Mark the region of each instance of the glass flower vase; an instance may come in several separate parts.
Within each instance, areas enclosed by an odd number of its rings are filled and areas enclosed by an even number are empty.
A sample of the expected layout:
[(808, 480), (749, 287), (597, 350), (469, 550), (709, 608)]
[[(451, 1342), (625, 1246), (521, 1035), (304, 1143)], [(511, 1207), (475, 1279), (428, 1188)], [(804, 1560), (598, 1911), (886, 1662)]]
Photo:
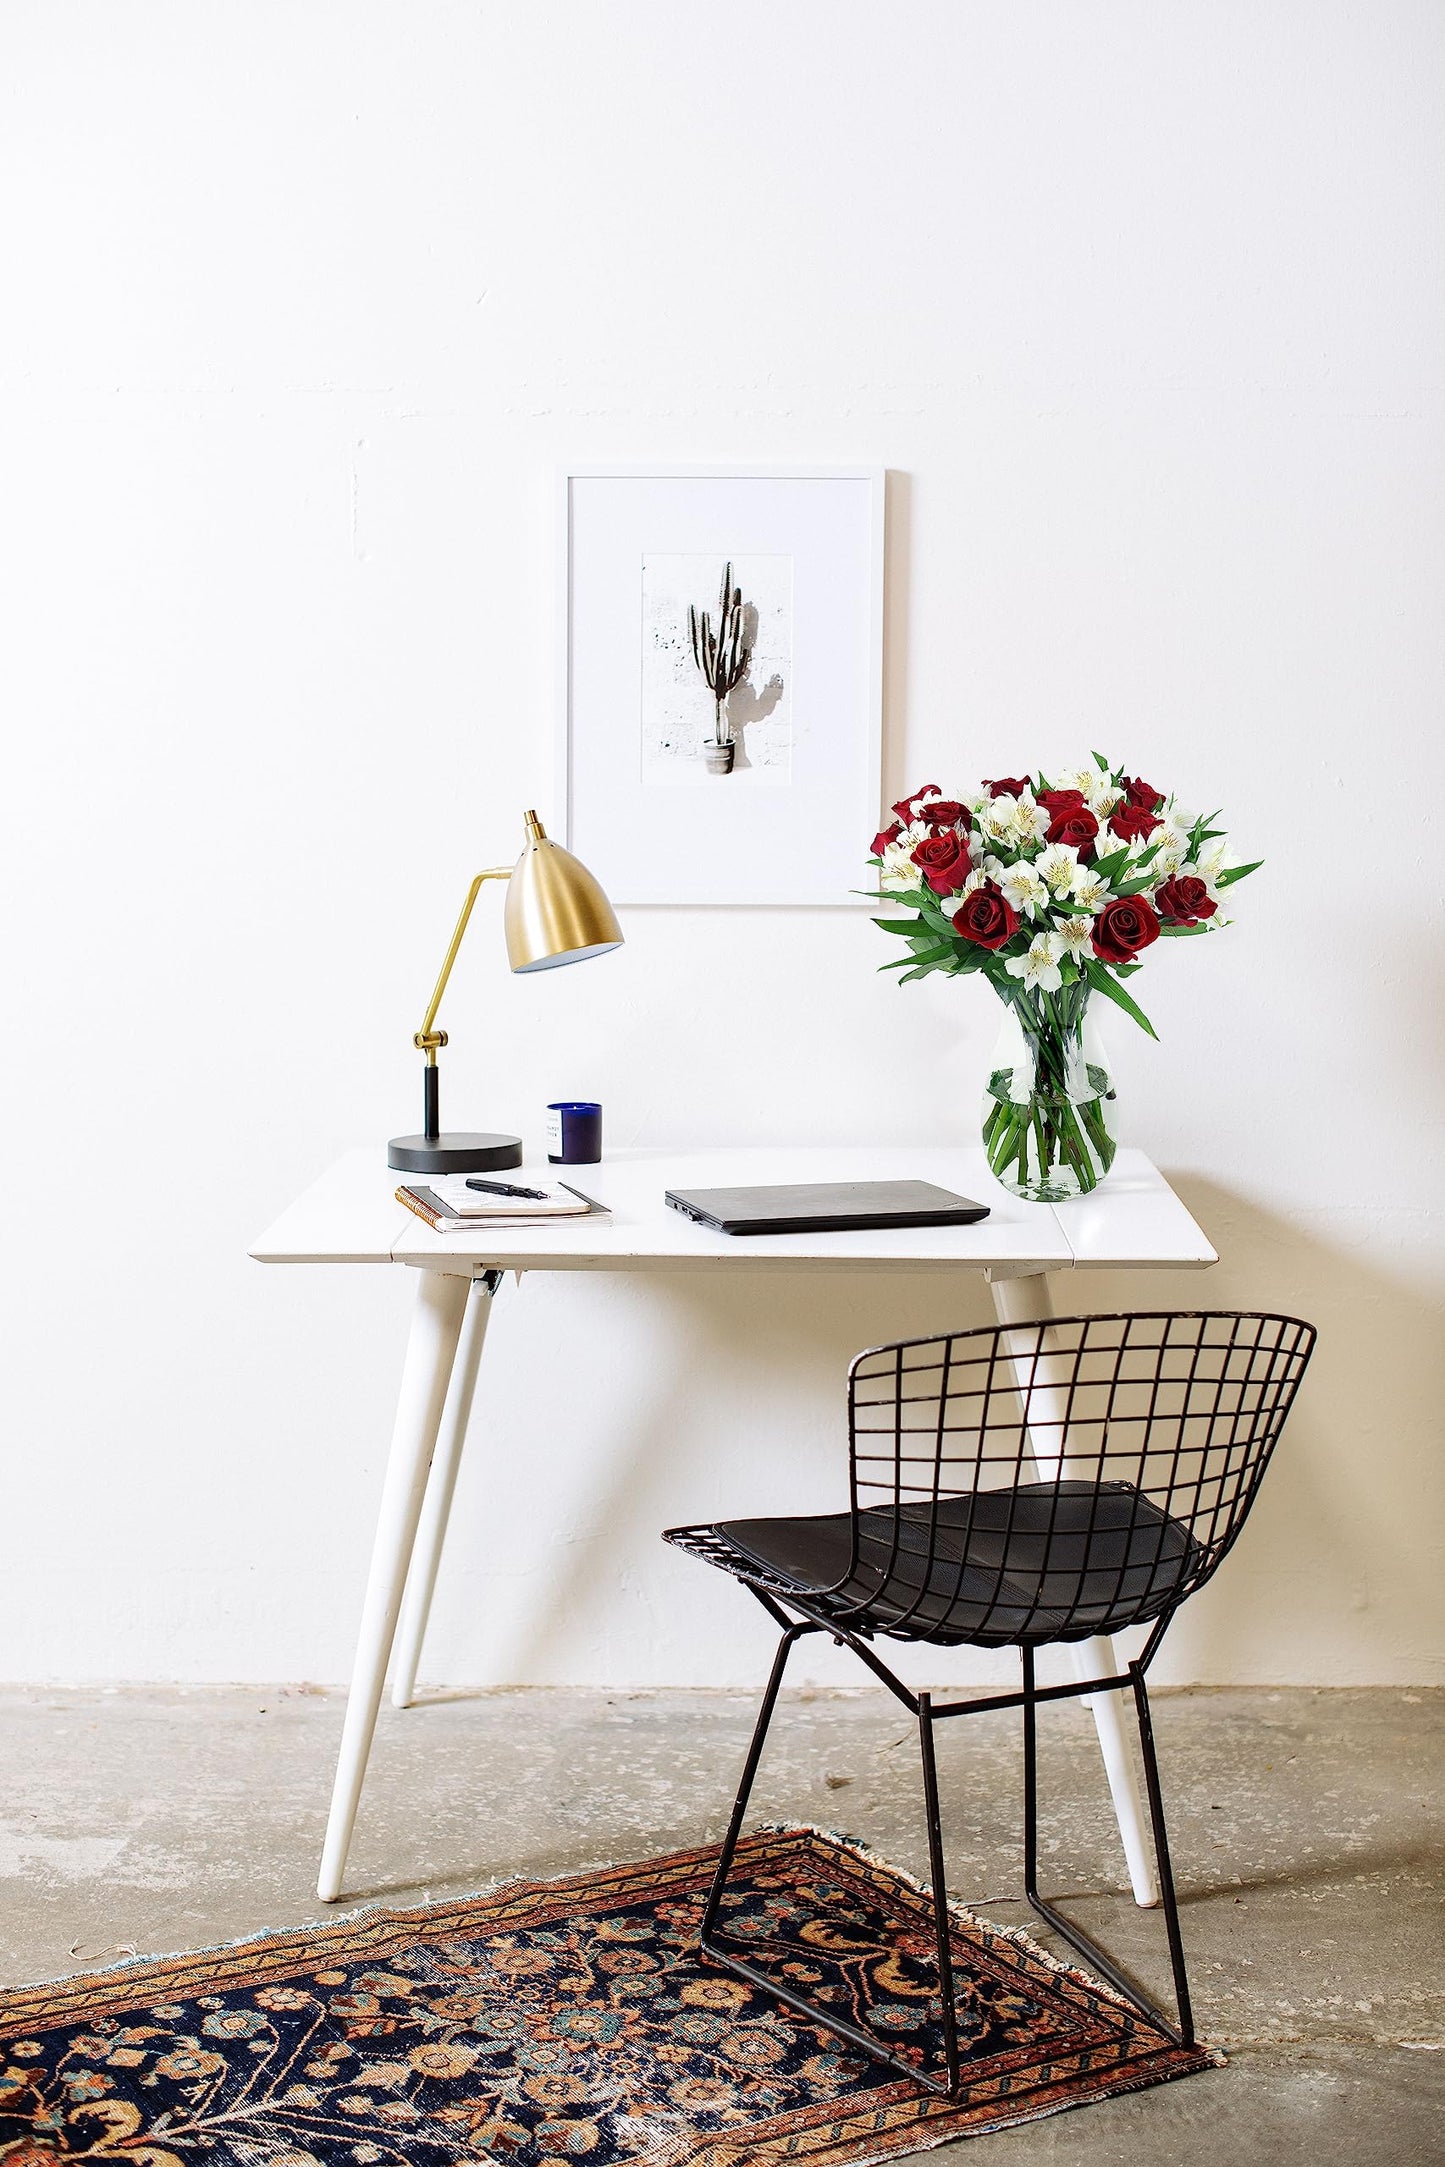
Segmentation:
[(1006, 1189), (1029, 1201), (1057, 1202), (1092, 1191), (1110, 1170), (1117, 1147), (1113, 1127), (1114, 1085), (1089, 1009), (1090, 988), (1080, 982), (1051, 994), (1020, 991), (1007, 999), (983, 1101), (983, 1141), (991, 1171)]

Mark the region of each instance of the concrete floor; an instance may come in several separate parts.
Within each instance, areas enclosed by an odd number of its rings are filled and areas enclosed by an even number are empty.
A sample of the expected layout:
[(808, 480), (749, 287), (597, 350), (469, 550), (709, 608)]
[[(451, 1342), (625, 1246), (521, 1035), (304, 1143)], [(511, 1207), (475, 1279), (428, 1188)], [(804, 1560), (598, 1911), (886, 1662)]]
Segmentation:
[[(1445, 1774), (1445, 1694), (1407, 1691), (1226, 1691), (1163, 1693), (1155, 1708), (1199, 2028), (1232, 2055), (1227, 2069), (980, 2140), (1002, 2167), (1069, 2160), (1077, 2167), (1195, 2167), (1195, 2163), (1340, 2161), (1351, 2167), (1445, 2161), (1445, 1866), (1436, 1807)], [(0, 1984), (20, 1984), (330, 1916), (314, 1897), (314, 1878), (343, 1704), (339, 1693), (302, 1689), (0, 1690)], [(717, 1693), (528, 1693), (436, 1693), (412, 1711), (382, 1715), (343, 1904), (426, 1902), (518, 1876), (549, 1876), (717, 1837), (752, 1719), (751, 1697)], [(759, 1818), (808, 1820), (857, 1835), (915, 1873), (923, 1869), (913, 1732), (882, 1692), (795, 1694), (784, 1703), (755, 1797)], [(1163, 1990), (1168, 1972), (1159, 1919), (1121, 1896), (1122, 1865), (1087, 1714), (1070, 1706), (1040, 1718), (1046, 1883), (1147, 1982)], [(1019, 1922), (1017, 1718), (960, 1721), (940, 1737), (952, 1892), (1007, 1922)], [(982, 2156), (960, 2143), (930, 2155), (940, 2161)]]

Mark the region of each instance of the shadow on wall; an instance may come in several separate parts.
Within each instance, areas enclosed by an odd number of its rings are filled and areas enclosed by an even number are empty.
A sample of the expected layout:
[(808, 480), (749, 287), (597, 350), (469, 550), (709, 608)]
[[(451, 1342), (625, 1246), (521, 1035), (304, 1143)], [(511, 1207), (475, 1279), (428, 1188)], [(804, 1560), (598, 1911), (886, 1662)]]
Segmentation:
[[(1274, 1309), (1307, 1317), (1320, 1328), (1319, 1350), (1248, 1529), (1218, 1578), (1181, 1615), (1159, 1660), (1159, 1682), (1334, 1683), (1430, 1682), (1437, 1659), (1432, 1622), (1438, 1608), (1445, 1501), (1434, 1427), (1445, 1396), (1445, 1336), (1440, 1295), (1411, 1278), (1403, 1250), (1398, 1273), (1380, 1267), (1378, 1227), (1372, 1225), (1373, 1256), (1317, 1239), (1219, 1185), (1182, 1173), (1169, 1178), (1222, 1253), (1210, 1273), (1123, 1272), (1054, 1279), (1055, 1306), (1062, 1312), (1163, 1308)], [(833, 1510), (846, 1500), (844, 1377), (850, 1356), (871, 1343), (992, 1323), (990, 1291), (979, 1276), (835, 1277), (787, 1273), (766, 1279), (672, 1275), (652, 1281), (649, 1298), (667, 1304), (666, 1342), (679, 1350), (678, 1363), (657, 1372), (649, 1401), (593, 1411), (615, 1429), (611, 1448), (594, 1456), (595, 1482), (568, 1496), (567, 1570), (514, 1625), (504, 1676), (545, 1677), (578, 1610), (604, 1616), (619, 1578), (618, 1527), (727, 1512)], [(792, 1431), (799, 1448), (746, 1477), (715, 1444), (700, 1450), (697, 1395), (710, 1377), (727, 1379), (729, 1435)], [(764, 1662), (773, 1632), (759, 1611), (755, 1627), (758, 1662)], [(676, 1617), (657, 1617), (660, 1640), (676, 1627)]]
[[(639, 1575), (618, 1552), (618, 1529), (647, 1527), (647, 1568), (658, 1568), (663, 1589), (679, 1589), (677, 1611), (654, 1619), (658, 1641), (667, 1641), (688, 1614), (687, 1589), (698, 1569), (658, 1540), (663, 1525), (753, 1511), (819, 1511), (847, 1507), (846, 1372), (853, 1354), (871, 1343), (992, 1322), (990, 1290), (976, 1272), (951, 1281), (938, 1273), (834, 1276), (792, 1271), (775, 1274), (649, 1274), (646, 1297), (663, 1344), (677, 1356), (654, 1375), (652, 1393), (618, 1405), (594, 1398), (590, 1419), (610, 1433), (589, 1456), (589, 1481), (575, 1482), (566, 1499), (567, 1569), (513, 1626), (497, 1658), (503, 1677), (521, 1680), (550, 1676), (565, 1650), (568, 1625), (578, 1612), (604, 1618), (622, 1577), (636, 1588)], [(740, 1681), (764, 1672), (777, 1634), (760, 1609), (731, 1590), (723, 1602), (741, 1650), (752, 1634), (755, 1658), (739, 1657)], [(786, 1429), (793, 1448), (770, 1459), (766, 1476), (743, 1466), (750, 1443)], [(703, 1416), (701, 1394), (716, 1395)]]
[[(1342, 1211), (1330, 1208), (1331, 1239), (1320, 1238), (1219, 1184), (1188, 1172), (1166, 1176), (1218, 1249), (1221, 1262), (1206, 1275), (1127, 1271), (1091, 1279), (1088, 1310), (1186, 1307), (1275, 1310), (1306, 1317), (1321, 1333), (1311, 1368), (1238, 1548), (1208, 1587), (1183, 1610), (1159, 1659), (1159, 1680), (1360, 1684), (1430, 1682), (1438, 1673), (1437, 1635), (1445, 1513), (1438, 1413), (1445, 1401), (1445, 1291), (1432, 1283), (1427, 1262), (1412, 1272), (1408, 1225), (1393, 1227), (1381, 1213), (1360, 1213), (1360, 1247), (1339, 1240)], [(1395, 1268), (1384, 1261), (1395, 1233)]]
[(906, 471), (889, 469), (885, 473), (885, 516), (887, 540), (884, 576), (883, 640), (883, 744), (882, 748), (883, 800), (885, 806), (920, 786), (917, 779), (903, 773), (904, 725), (908, 710), (908, 609), (912, 585), (911, 566), (912, 544), (912, 479)]
[[(751, 663), (748, 671), (730, 693), (725, 704), (735, 747), (734, 769), (752, 767), (746, 748), (746, 730), (753, 724), (764, 720), (774, 712), (780, 703), (785, 689), (783, 677), (775, 672), (761, 689), (751, 682)], [(750, 646), (756, 643), (758, 632), (758, 611), (753, 605), (744, 605), (744, 636)]]

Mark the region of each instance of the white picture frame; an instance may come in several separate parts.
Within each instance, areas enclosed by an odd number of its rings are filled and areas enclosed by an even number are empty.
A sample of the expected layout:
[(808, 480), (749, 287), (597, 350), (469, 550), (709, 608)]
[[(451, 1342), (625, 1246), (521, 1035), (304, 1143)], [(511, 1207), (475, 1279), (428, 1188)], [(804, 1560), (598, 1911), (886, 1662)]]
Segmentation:
[[(866, 858), (880, 816), (885, 472), (877, 467), (611, 466), (572, 467), (560, 476), (560, 654), (557, 749), (558, 806), (567, 841), (618, 905), (866, 906)], [(708, 678), (708, 638), (697, 657), (687, 605), (715, 639), (729, 626), (737, 636), (721, 657), (748, 665), (723, 701)], [(732, 765), (702, 751), (716, 733), (732, 742)], [(733, 605), (722, 624), (722, 575), (727, 569)]]

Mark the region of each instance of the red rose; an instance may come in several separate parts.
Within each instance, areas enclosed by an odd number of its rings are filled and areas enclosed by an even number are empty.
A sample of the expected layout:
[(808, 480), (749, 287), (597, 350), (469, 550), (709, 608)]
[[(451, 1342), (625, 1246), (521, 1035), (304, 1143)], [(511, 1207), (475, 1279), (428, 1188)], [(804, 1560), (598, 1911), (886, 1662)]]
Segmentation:
[(1095, 954), (1107, 963), (1124, 964), (1159, 937), (1160, 923), (1151, 905), (1141, 896), (1116, 898), (1107, 904), (1094, 921), (1092, 943)]
[(888, 846), (897, 840), (903, 830), (901, 820), (880, 831), (875, 837), (871, 846), (871, 855), (880, 857)]
[(1005, 794), (1017, 797), (1029, 788), (1030, 778), (1026, 777), (1005, 777), (992, 780), (985, 779), (985, 785), (994, 799)]
[(1099, 829), (1097, 818), (1085, 805), (1061, 807), (1054, 812), (1045, 836), (1048, 843), (1072, 845), (1078, 852), (1082, 861), (1091, 857)]
[(926, 785), (912, 795), (897, 802), (892, 809), (901, 821), (908, 823), (919, 817), (919, 809), (923, 800), (930, 797), (936, 797), (939, 793), (939, 785)]
[(1163, 802), (1163, 793), (1159, 792), (1141, 778), (1130, 779), (1124, 776), (1121, 780), (1127, 801), (1150, 813), (1157, 812)]
[(912, 860), (921, 870), (928, 885), (939, 895), (949, 895), (962, 887), (972, 867), (967, 846), (952, 828), (926, 838), (912, 850)]
[(1180, 875), (1165, 881), (1155, 893), (1154, 907), (1165, 923), (1192, 924), (1213, 916), (1218, 908), (1216, 900), (1209, 895), (1205, 882), (1196, 876)]
[(1087, 801), (1082, 791), (1074, 788), (1052, 789), (1037, 794), (1037, 802), (1054, 814), (1067, 810), (1087, 809)]
[(965, 809), (960, 802), (936, 798), (921, 806), (917, 818), (935, 829), (953, 827), (963, 817)]
[(967, 897), (961, 908), (952, 916), (952, 924), (960, 936), (986, 949), (996, 950), (1004, 945), (1019, 928), (1019, 916), (993, 882), (986, 882)]
[(1161, 823), (1157, 815), (1136, 802), (1125, 799), (1110, 816), (1110, 826), (1115, 836), (1125, 843), (1140, 839), (1147, 839)]

